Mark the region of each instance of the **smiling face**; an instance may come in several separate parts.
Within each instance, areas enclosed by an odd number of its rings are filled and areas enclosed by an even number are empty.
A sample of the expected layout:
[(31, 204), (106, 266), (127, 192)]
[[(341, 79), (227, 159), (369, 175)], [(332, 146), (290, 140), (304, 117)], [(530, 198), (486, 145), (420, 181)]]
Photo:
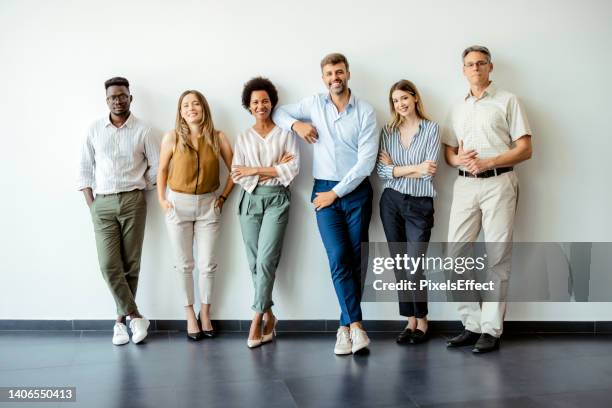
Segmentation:
[(272, 109), (272, 103), (270, 98), (267, 92), (263, 90), (258, 90), (251, 92), (249, 107), (249, 110), (253, 116), (259, 120), (263, 120), (267, 119), (271, 115)]
[(183, 97), (180, 105), (180, 109), (181, 117), (188, 123), (201, 123), (203, 116), (203, 106), (196, 94), (190, 93)]
[(129, 113), (130, 107), (132, 100), (129, 90), (126, 86), (118, 85), (112, 85), (107, 88), (106, 93), (106, 97), (107, 105), (112, 114), (119, 116), (123, 116)]
[(489, 82), (489, 76), (493, 69), (493, 65), (486, 54), (476, 51), (471, 51), (464, 58), (464, 63), (463, 72), (470, 85), (477, 86), (487, 85)]
[(398, 90), (393, 91), (391, 96), (394, 110), (401, 116), (405, 118), (415, 114), (416, 110), (416, 106), (417, 98), (409, 92), (400, 89), (396, 89)]
[(326, 86), (332, 94), (338, 95), (342, 94), (348, 90), (348, 81), (350, 78), (350, 73), (343, 62), (337, 64), (328, 64), (323, 66), (322, 71), (322, 79)]

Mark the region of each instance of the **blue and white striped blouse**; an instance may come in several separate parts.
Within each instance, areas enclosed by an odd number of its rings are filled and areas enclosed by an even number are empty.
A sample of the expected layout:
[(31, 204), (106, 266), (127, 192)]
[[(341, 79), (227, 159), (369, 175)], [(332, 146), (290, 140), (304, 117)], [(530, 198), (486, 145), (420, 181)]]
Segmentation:
[(439, 153), (441, 148), (438, 123), (426, 120), (421, 120), (418, 131), (414, 136), (408, 149), (401, 146), (399, 129), (390, 129), (387, 124), (381, 129), (380, 150), (389, 153), (394, 165), (385, 165), (379, 161), (376, 166), (378, 174), (384, 182), (384, 188), (391, 188), (399, 192), (417, 197), (435, 197), (436, 193), (433, 184), (432, 176), (425, 176), (421, 178), (393, 177), (393, 166), (417, 165), (427, 160), (438, 162)]

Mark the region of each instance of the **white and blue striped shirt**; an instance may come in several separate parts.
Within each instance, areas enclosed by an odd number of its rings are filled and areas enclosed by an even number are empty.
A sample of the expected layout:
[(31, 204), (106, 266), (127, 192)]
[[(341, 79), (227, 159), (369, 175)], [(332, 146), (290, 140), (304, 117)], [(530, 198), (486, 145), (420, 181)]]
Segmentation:
[(390, 188), (402, 193), (417, 197), (436, 197), (436, 192), (433, 185), (433, 176), (425, 176), (421, 178), (393, 177), (393, 167), (400, 166), (417, 165), (427, 160), (438, 162), (439, 154), (441, 149), (438, 123), (427, 120), (421, 120), (418, 130), (414, 136), (408, 149), (401, 145), (399, 129), (392, 129), (386, 124), (381, 130), (381, 137), (380, 150), (388, 153), (394, 165), (386, 165), (378, 161), (376, 166), (378, 174), (384, 182), (384, 188)]
[(111, 194), (141, 189), (149, 190), (154, 188), (159, 160), (159, 153), (160, 145), (149, 127), (131, 113), (127, 120), (120, 128), (116, 128), (111, 122), (108, 115), (92, 124), (82, 147), (78, 181), (78, 189), (92, 188), (96, 194)]

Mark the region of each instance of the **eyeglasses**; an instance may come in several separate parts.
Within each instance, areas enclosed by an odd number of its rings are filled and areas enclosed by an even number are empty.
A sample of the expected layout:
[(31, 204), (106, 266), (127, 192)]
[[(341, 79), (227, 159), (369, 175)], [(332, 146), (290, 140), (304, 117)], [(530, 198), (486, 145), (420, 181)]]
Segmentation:
[(124, 102), (128, 101), (129, 97), (129, 95), (125, 94), (118, 94), (120, 95), (115, 95), (109, 96), (106, 98), (108, 102), (114, 102), (118, 100), (120, 102)]
[(465, 63), (464, 66), (466, 68), (473, 68), (474, 66), (478, 66), (476, 67), (479, 68), (489, 64), (489, 61), (481, 60), (480, 61)]

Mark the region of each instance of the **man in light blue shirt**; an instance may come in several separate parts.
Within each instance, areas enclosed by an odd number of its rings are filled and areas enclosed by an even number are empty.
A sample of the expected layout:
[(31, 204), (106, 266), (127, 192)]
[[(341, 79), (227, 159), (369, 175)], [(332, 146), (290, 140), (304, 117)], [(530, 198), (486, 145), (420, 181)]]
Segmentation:
[(273, 115), (274, 122), (284, 129), (294, 131), (307, 142), (314, 144), (314, 161), (313, 165), (314, 185), (311, 199), (315, 208), (318, 227), (327, 253), (334, 286), (341, 310), (340, 326), (334, 351), (340, 355), (355, 353), (368, 347), (370, 341), (363, 327), (360, 303), (363, 285), (362, 272), (366, 272), (366, 261), (362, 262), (361, 244), (368, 241), (368, 230), (372, 209), (372, 189), (368, 179), (375, 165), (378, 149), (379, 137), (376, 127), (375, 113), (371, 105), (357, 98), (348, 87), (350, 76), (348, 60), (341, 54), (328, 54), (321, 62), (322, 79), (329, 90), (328, 94), (319, 94), (306, 98), (296, 104), (278, 107)]

